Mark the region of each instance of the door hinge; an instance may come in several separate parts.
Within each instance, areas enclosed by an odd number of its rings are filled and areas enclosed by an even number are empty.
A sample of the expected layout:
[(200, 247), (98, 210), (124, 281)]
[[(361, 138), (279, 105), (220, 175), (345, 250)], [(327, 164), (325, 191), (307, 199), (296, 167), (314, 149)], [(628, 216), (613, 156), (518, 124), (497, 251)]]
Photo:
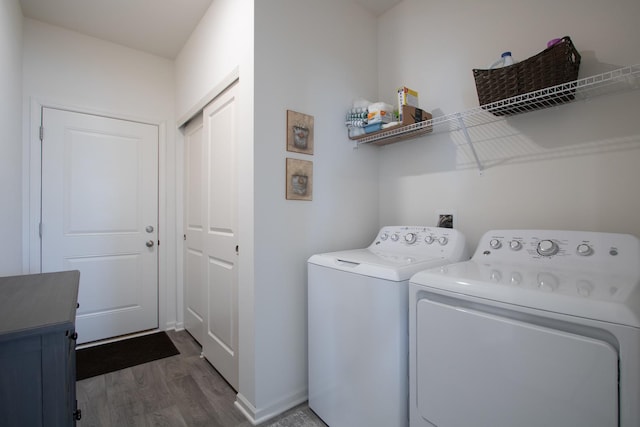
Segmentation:
[(39, 229), (39, 237), (42, 238), (43, 232), (43, 226), (42, 222), (40, 222), (38, 227)]
[(39, 129), (39, 138), (42, 143), (43, 140), (43, 135), (44, 129), (42, 125), (41, 125)]
[(186, 241), (187, 239), (187, 237), (185, 233), (183, 236), (183, 240)]
[(236, 254), (239, 254), (239, 245), (237, 245), (236, 244), (235, 249)]

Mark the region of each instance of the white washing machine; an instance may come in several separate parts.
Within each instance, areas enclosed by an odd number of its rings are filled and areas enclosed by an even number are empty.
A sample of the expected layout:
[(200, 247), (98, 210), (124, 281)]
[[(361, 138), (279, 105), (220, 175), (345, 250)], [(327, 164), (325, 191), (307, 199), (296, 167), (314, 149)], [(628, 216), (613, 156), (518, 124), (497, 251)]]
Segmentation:
[(541, 427), (639, 427), (640, 421), (640, 241), (632, 235), (570, 231), (517, 230), (496, 230), (484, 234), (471, 260), (421, 272), (411, 278), (410, 288), (410, 427)]
[(464, 236), (456, 230), (436, 227), (395, 226), (382, 228), (369, 248), (314, 255), (308, 260), (308, 317), (309, 407), (331, 427), (402, 427), (408, 424), (408, 280), (415, 273), (424, 269), (468, 258)]

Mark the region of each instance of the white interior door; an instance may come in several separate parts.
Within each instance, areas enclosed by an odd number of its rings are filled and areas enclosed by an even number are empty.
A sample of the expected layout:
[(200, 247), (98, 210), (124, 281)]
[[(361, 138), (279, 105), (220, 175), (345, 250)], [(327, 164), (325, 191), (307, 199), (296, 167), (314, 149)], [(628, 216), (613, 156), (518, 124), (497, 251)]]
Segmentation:
[(205, 267), (203, 277), (206, 288), (207, 301), (203, 347), (204, 355), (232, 386), (237, 390), (238, 374), (237, 332), (238, 328), (237, 289), (237, 261), (238, 257), (237, 218), (237, 168), (236, 163), (237, 129), (237, 82), (205, 108), (203, 114), (204, 123), (203, 128), (204, 139), (203, 156), (205, 162), (203, 171), (202, 202), (204, 229), (202, 235), (202, 246)]
[(76, 269), (81, 272), (77, 318), (78, 343), (84, 343), (145, 330), (158, 328), (158, 130), (157, 126), (49, 108), (43, 108), (42, 175), (42, 215), (41, 260), (43, 272)]
[(203, 117), (202, 113), (189, 122), (185, 130), (185, 177), (184, 226), (185, 234), (184, 257), (184, 300), (185, 304), (184, 317), (185, 328), (198, 342), (203, 343), (204, 335), (204, 320), (206, 316), (207, 299), (205, 285), (203, 281), (206, 266), (203, 247), (203, 235), (204, 231), (203, 214), (203, 186), (205, 182), (205, 177), (203, 173), (206, 169), (203, 134)]

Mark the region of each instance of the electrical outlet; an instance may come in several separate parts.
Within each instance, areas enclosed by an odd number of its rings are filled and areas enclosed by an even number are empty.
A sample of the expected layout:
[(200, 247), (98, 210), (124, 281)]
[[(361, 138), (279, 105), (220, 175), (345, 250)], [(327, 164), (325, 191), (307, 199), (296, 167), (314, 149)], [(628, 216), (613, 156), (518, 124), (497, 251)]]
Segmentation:
[(436, 211), (436, 226), (444, 228), (457, 228), (457, 214), (456, 210), (452, 209), (441, 209)]

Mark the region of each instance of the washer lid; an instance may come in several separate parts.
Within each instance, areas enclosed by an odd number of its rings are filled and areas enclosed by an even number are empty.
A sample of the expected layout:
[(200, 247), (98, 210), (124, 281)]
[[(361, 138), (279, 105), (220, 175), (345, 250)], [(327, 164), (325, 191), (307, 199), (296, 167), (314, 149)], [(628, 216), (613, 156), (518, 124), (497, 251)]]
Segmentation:
[(429, 268), (442, 265), (450, 261), (443, 257), (407, 254), (374, 250), (366, 248), (313, 255), (309, 258), (308, 263), (353, 273), (394, 281), (401, 281), (408, 280), (411, 276), (420, 271)]
[(437, 292), (439, 290), (525, 307), (640, 328), (640, 281), (637, 276), (598, 273), (539, 266), (533, 267), (527, 264), (503, 263), (483, 263), (476, 260), (471, 260), (426, 270), (418, 273), (411, 278), (411, 284), (427, 287)]

